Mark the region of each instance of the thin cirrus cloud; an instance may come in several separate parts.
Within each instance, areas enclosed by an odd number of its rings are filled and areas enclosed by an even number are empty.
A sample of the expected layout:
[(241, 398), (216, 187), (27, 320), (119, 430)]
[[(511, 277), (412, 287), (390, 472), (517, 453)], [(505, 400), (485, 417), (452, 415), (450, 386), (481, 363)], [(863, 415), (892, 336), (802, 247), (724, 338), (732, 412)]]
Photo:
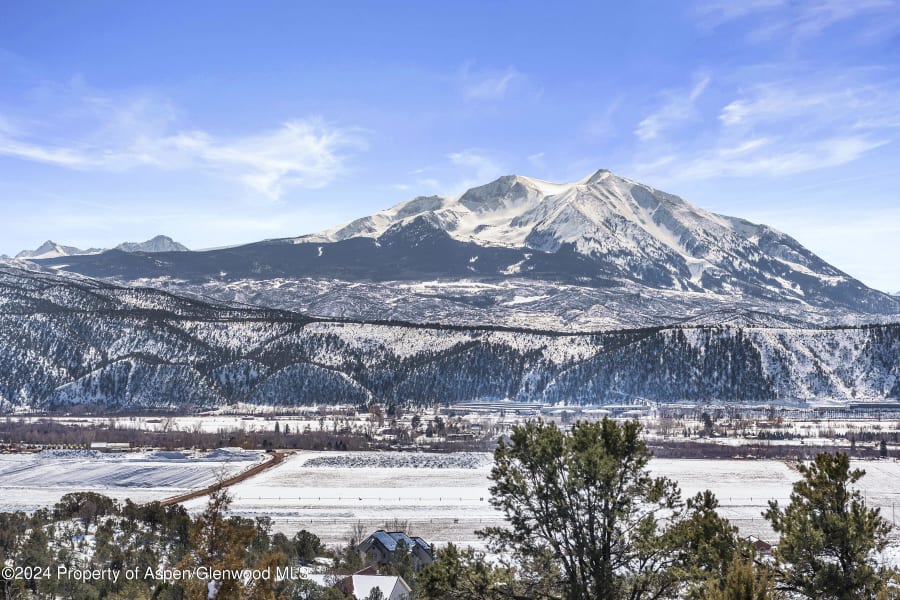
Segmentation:
[(697, 117), (698, 113), (695, 105), (697, 101), (705, 91), (711, 80), (710, 75), (698, 75), (694, 84), (688, 90), (670, 91), (665, 92), (665, 101), (662, 106), (639, 122), (634, 134), (642, 141), (647, 141), (657, 139), (664, 133), (673, 128), (691, 121)]
[[(858, 160), (870, 152), (889, 143), (900, 128), (900, 109), (894, 105), (898, 86), (889, 80), (877, 81), (877, 73), (853, 74), (834, 73), (830, 78), (813, 81), (774, 80), (739, 89), (731, 99), (715, 105), (708, 103), (707, 114), (691, 113), (695, 122), (690, 135), (676, 135), (654, 121), (653, 135), (637, 136), (643, 141), (653, 141), (641, 147), (641, 160), (635, 166), (636, 175), (663, 180), (700, 180), (720, 177), (783, 176), (843, 165)], [(688, 114), (686, 110), (657, 113), (650, 116)]]
[(463, 179), (451, 187), (454, 192), (460, 192), (472, 187), (484, 184), (504, 174), (504, 166), (495, 158), (481, 149), (466, 149), (461, 151), (448, 154), (447, 157), (455, 168), (463, 174)]
[(757, 14), (769, 12), (786, 7), (786, 0), (746, 0), (739, 2), (728, 0), (701, 0), (696, 2), (693, 7), (693, 12), (698, 18), (701, 25), (707, 28), (714, 28), (727, 22)]
[(335, 127), (318, 117), (289, 120), (270, 130), (241, 136), (217, 136), (199, 129), (180, 129), (176, 127), (177, 112), (166, 103), (143, 98), (120, 101), (97, 95), (86, 95), (79, 98), (71, 110), (60, 111), (64, 116), (48, 126), (30, 127), (27, 118), (20, 122), (0, 114), (0, 155), (81, 171), (124, 171), (144, 167), (172, 170), (193, 170), (236, 181), (269, 198), (277, 199), (290, 187), (319, 188), (329, 184), (345, 170), (348, 156), (365, 148), (366, 142), (359, 129)]
[(737, 146), (726, 146), (715, 148), (686, 157), (669, 155), (658, 158), (653, 162), (638, 164), (635, 169), (640, 173), (669, 180), (702, 180), (720, 177), (783, 176), (842, 165), (857, 160), (870, 151), (887, 143), (887, 141), (860, 137), (838, 137), (788, 145), (781, 142), (775, 145), (771, 139), (750, 140)]
[(484, 101), (499, 100), (505, 97), (515, 84), (524, 79), (524, 75), (512, 66), (499, 71), (476, 71), (471, 64), (466, 64), (463, 68), (461, 82), (463, 97), (469, 101)]
[[(412, 171), (410, 174), (416, 177), (413, 185), (407, 183), (395, 184), (391, 187), (400, 191), (417, 190), (422, 194), (425, 190), (444, 195), (455, 195), (463, 192), (470, 188), (484, 184), (497, 178), (505, 173), (506, 169), (503, 163), (488, 151), (478, 148), (467, 148), (459, 151), (449, 153), (444, 156), (445, 161)], [(539, 161), (543, 158), (543, 152), (529, 157)]]
[(702, 28), (713, 29), (732, 21), (754, 19), (754, 24), (747, 37), (748, 41), (761, 42), (786, 38), (799, 42), (823, 35), (829, 28), (839, 23), (856, 19), (868, 20), (867, 26), (882, 29), (884, 25), (884, 18), (897, 8), (894, 0), (812, 0), (804, 2), (790, 2), (786, 0), (746, 0), (739, 2), (724, 0), (699, 0), (692, 8)]
[[(889, 81), (874, 82), (868, 81), (853, 81), (836, 76), (833, 80), (826, 83), (814, 83), (801, 88), (796, 82), (780, 81), (754, 86), (741, 97), (724, 106), (718, 118), (723, 125), (731, 127), (754, 127), (782, 121), (802, 119), (807, 125), (816, 124), (832, 128), (841, 126), (861, 130), (900, 126), (900, 109), (896, 102), (897, 85)], [(880, 73), (872, 73), (872, 79), (877, 78)]]

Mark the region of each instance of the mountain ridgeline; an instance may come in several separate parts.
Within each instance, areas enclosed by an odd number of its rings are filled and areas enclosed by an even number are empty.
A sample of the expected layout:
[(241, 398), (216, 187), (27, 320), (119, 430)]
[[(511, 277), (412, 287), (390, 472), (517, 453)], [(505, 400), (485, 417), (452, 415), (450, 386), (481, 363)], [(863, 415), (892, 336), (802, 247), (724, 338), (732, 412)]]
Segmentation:
[[(36, 260), (84, 255), (93, 255), (108, 251), (98, 248), (81, 249), (76, 247), (58, 244), (50, 239), (34, 250), (23, 250), (17, 254), (16, 258)], [(166, 236), (159, 235), (144, 242), (137, 243), (127, 242), (117, 245), (115, 249), (126, 253), (145, 252), (157, 253), (170, 252), (187, 252), (188, 248)]]
[(519, 176), (506, 176), (454, 198), (420, 197), (322, 233), (202, 252), (128, 253), (115, 250), (92, 255), (39, 259), (45, 266), (128, 284), (138, 284), (328, 317), (399, 319), (422, 323), (527, 326), (571, 332), (670, 325), (677, 323), (784, 326), (883, 323), (899, 320), (900, 299), (869, 287), (821, 259), (792, 238), (767, 226), (706, 211), (677, 197), (602, 170), (575, 183), (557, 184)]
[(76, 276), (61, 275), (8, 261), (0, 266), (0, 411), (28, 408), (69, 410), (76, 405), (107, 411), (134, 409), (194, 410), (238, 402), (274, 405), (383, 402), (422, 404), (506, 398), (532, 402), (617, 402), (630, 398), (670, 401), (762, 401), (829, 397), (841, 399), (900, 399), (900, 325), (830, 328), (658, 327), (579, 334), (492, 327), (438, 326), (393, 322), (369, 323), (305, 317), (296, 313), (191, 299), (150, 288), (124, 287)]

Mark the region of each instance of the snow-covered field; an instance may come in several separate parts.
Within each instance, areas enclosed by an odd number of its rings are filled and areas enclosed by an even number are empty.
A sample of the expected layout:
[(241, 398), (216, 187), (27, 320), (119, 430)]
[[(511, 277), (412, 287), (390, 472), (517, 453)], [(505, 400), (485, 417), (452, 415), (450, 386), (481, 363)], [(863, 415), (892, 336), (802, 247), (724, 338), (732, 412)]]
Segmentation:
[(96, 451), (80, 450), (54, 450), (37, 453), (0, 454), (0, 511), (33, 510), (43, 507), (52, 507), (64, 494), (77, 491), (93, 491), (119, 499), (130, 498), (137, 502), (160, 500), (194, 489), (204, 488), (214, 483), (218, 478), (235, 474), (264, 460), (265, 453), (238, 449), (221, 449), (206, 453), (149, 451), (117, 454), (104, 454)]
[[(395, 519), (409, 522), (411, 532), (439, 545), (448, 541), (481, 546), (475, 530), (505, 522), (489, 503), (491, 455), (482, 453), (301, 452), (287, 457), (283, 463), (229, 488), (234, 498), (232, 511), (246, 517), (270, 516), (276, 530), (291, 535), (301, 528), (314, 532), (329, 544), (345, 543), (357, 522), (372, 531)], [(229, 451), (189, 456), (178, 453), (144, 453), (109, 455), (81, 451), (0, 456), (0, 510), (27, 510), (50, 505), (66, 492), (90, 489), (118, 498), (130, 497), (137, 502), (160, 499), (211, 484), (221, 472), (236, 473), (264, 458), (260, 453)], [(707, 460), (655, 459), (649, 464), (653, 474), (670, 477), (679, 483), (684, 499), (710, 488), (719, 499), (722, 514), (732, 520), (742, 533), (774, 540), (774, 535), (761, 514), (771, 499), (787, 503), (792, 484), (800, 474), (787, 462), (768, 460)], [(859, 461), (854, 465), (868, 471), (859, 486), (870, 505), (880, 507), (887, 520), (897, 519), (895, 508), (900, 508), (900, 461)], [(206, 502), (201, 498), (185, 503), (191, 512), (200, 511)]]
[[(328, 543), (346, 542), (355, 524), (360, 521), (370, 529), (383, 527), (386, 522), (395, 519), (409, 521), (413, 532), (433, 542), (477, 542), (473, 530), (503, 522), (488, 502), (491, 459), (489, 454), (473, 453), (444, 454), (343, 453), (306, 452), (289, 457), (280, 465), (231, 488), (234, 498), (233, 511), (244, 516), (271, 516), (275, 523), (275, 530), (291, 534), (300, 529), (311, 530)], [(187, 503), (188, 510), (200, 510), (204, 501), (200, 499)]]
[[(489, 505), (491, 455), (473, 453), (457, 454), (319, 453), (309, 452), (292, 456), (281, 465), (231, 488), (235, 498), (233, 510), (247, 517), (267, 515), (273, 518), (276, 530), (292, 533), (299, 529), (309, 529), (329, 543), (346, 542), (356, 522), (361, 522), (369, 529), (375, 529), (394, 519), (409, 521), (413, 532), (435, 543), (456, 542), (480, 544), (474, 530), (503, 523), (502, 516)], [(684, 498), (710, 488), (720, 500), (722, 514), (732, 520), (743, 534), (771, 539), (775, 536), (761, 515), (771, 498), (787, 503), (793, 482), (799, 478), (798, 472), (783, 461), (658, 459), (651, 462), (652, 473), (678, 480)], [(891, 520), (894, 505), (900, 505), (900, 461), (865, 461), (857, 464), (868, 472), (859, 485), (871, 504), (882, 508), (882, 515)], [(198, 511), (204, 501), (196, 499), (187, 506)]]

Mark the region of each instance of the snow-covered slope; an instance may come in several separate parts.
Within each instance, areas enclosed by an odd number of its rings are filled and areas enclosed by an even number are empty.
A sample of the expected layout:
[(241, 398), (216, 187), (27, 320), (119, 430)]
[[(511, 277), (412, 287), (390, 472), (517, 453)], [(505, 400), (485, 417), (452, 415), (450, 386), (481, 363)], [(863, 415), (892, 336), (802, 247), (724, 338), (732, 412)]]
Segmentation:
[(265, 404), (363, 403), (368, 401), (426, 403), (508, 398), (528, 402), (619, 402), (625, 397), (671, 400), (773, 401), (803, 398), (900, 399), (900, 325), (819, 329), (775, 327), (742, 328), (733, 326), (667, 327), (573, 334), (490, 327), (457, 327), (310, 319), (294, 313), (238, 307), (185, 298), (148, 288), (125, 288), (76, 276), (64, 276), (0, 263), (0, 411), (35, 407), (67, 410), (75, 403), (111, 410), (134, 408), (197, 409), (237, 402)]
[(61, 245), (49, 240), (47, 240), (35, 250), (23, 250), (16, 255), (16, 258), (27, 259), (44, 259), (78, 255), (94, 254), (102, 251), (101, 249), (93, 248), (83, 250), (76, 247)]
[[(736, 218), (710, 213), (682, 199), (601, 169), (576, 183), (558, 184), (512, 175), (469, 190), (457, 198), (419, 197), (370, 216), (324, 232), (294, 239), (296, 243), (335, 242), (359, 237), (380, 238), (392, 231), (428, 225), (445, 232), (454, 239), (487, 247), (525, 248), (554, 254), (567, 244), (577, 253), (598, 263), (603, 272), (619, 280), (630, 280), (656, 288), (697, 292), (749, 292), (814, 304), (824, 296), (850, 295), (865, 288), (848, 275), (821, 260), (790, 237), (771, 228)], [(858, 298), (867, 307), (890, 306), (890, 302), (869, 293), (870, 298)], [(520, 271), (525, 265), (509, 264), (510, 272)]]

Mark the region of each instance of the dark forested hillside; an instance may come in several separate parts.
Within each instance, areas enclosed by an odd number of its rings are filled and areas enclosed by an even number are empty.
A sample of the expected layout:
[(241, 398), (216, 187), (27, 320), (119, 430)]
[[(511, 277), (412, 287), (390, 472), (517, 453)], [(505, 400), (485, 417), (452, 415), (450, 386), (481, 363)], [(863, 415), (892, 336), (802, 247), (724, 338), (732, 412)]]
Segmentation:
[(640, 397), (657, 400), (706, 400), (745, 401), (816, 397), (900, 399), (900, 325), (884, 325), (860, 328), (792, 329), (714, 327), (658, 328), (587, 334), (565, 334), (508, 329), (411, 325), (402, 323), (360, 323), (309, 319), (291, 312), (244, 308), (180, 297), (156, 290), (119, 287), (90, 280), (3, 265), (0, 269), (0, 409), (23, 407), (64, 410), (74, 405), (92, 405), (105, 410), (136, 408), (197, 409), (237, 402), (282, 405), (380, 401), (426, 403), (508, 398), (521, 401), (594, 403)]

